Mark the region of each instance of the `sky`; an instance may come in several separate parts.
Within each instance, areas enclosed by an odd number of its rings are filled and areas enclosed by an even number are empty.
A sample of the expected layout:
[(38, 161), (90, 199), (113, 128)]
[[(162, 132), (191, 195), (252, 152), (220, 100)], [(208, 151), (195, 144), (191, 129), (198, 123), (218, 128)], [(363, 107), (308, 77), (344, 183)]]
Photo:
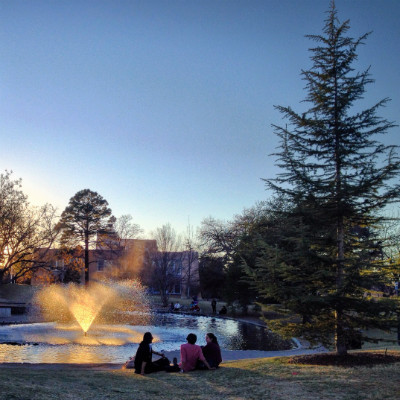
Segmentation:
[[(149, 236), (151, 231), (169, 222), (177, 232), (185, 232), (188, 223), (196, 229), (205, 217), (229, 220), (257, 202), (270, 198), (262, 178), (273, 178), (279, 172), (271, 155), (279, 144), (271, 124), (286, 124), (274, 105), (290, 106), (297, 111), (302, 110), (305, 93), (300, 73), (311, 66), (309, 48), (314, 44), (304, 35), (321, 33), (330, 2), (326, 0), (129, 0), (64, 0), (0, 0), (0, 173), (12, 169), (14, 178), (22, 178), (23, 189), (33, 205), (53, 204), (61, 213), (74, 193), (87, 188), (97, 192), (106, 199), (115, 216), (130, 214)], [(363, 102), (369, 107), (387, 96), (393, 100), (377, 115), (400, 123), (400, 0), (335, 0), (340, 21), (350, 20), (350, 36), (355, 37), (373, 31), (360, 49), (356, 67), (361, 71), (369, 67), (375, 83), (369, 86)], [(400, 144), (400, 128), (396, 127), (381, 140), (388, 144)]]

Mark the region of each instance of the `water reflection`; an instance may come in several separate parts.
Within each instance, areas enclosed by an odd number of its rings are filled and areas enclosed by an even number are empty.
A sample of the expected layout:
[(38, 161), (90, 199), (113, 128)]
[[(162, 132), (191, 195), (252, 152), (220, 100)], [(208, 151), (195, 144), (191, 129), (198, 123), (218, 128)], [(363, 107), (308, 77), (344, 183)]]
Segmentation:
[(205, 345), (205, 336), (207, 332), (212, 332), (217, 336), (222, 348), (230, 350), (277, 350), (290, 348), (290, 344), (281, 340), (273, 335), (265, 328), (228, 319), (214, 318), (198, 316), (188, 316), (180, 314), (156, 314), (150, 316), (148, 325), (93, 325), (85, 337), (79, 326), (50, 323), (13, 325), (0, 327), (0, 342), (32, 343), (24, 346), (0, 344), (0, 362), (60, 363), (123, 363), (130, 356), (134, 355), (145, 331), (152, 331), (154, 338), (154, 349), (158, 351), (163, 350), (168, 351), (179, 350), (181, 344), (186, 342), (186, 337), (189, 332), (195, 333), (198, 337), (198, 345)]

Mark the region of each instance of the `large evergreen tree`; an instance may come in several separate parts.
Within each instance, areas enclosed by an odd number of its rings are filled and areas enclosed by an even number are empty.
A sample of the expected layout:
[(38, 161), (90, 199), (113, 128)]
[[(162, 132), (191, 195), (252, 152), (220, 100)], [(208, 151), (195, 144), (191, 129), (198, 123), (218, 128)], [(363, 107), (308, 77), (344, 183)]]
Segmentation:
[[(388, 98), (362, 111), (359, 101), (364, 97), (366, 85), (373, 82), (368, 69), (362, 72), (355, 72), (353, 66), (357, 58), (357, 50), (369, 34), (354, 39), (348, 36), (349, 22), (340, 23), (333, 1), (322, 34), (307, 36), (317, 44), (311, 50), (312, 68), (301, 72), (306, 84), (305, 103), (311, 106), (303, 113), (297, 113), (291, 107), (276, 107), (290, 123), (285, 126), (273, 126), (281, 141), (277, 164), (283, 171), (274, 179), (266, 180), (268, 187), (273, 189), (281, 198), (287, 198), (292, 205), (281, 217), (283, 222), (279, 240), (273, 245), (264, 242), (263, 254), (257, 261), (258, 268), (252, 270), (256, 283), (268, 294), (274, 294), (287, 307), (303, 315), (303, 332), (308, 332), (312, 338), (320, 337), (326, 342), (333, 338), (338, 354), (346, 354), (348, 346), (347, 338), (355, 328), (370, 325), (387, 326), (391, 316), (385, 302), (372, 301), (366, 294), (374, 283), (384, 282), (385, 278), (382, 274), (384, 261), (380, 258), (378, 232), (384, 218), (383, 211), (388, 204), (399, 199), (400, 187), (395, 178), (399, 176), (400, 165), (393, 146), (386, 146), (377, 140), (378, 135), (386, 133), (394, 124), (377, 116), (377, 111), (388, 103)], [(287, 329), (291, 327), (295, 330), (295, 325), (286, 325)]]
[(68, 205), (63, 212), (61, 216), (60, 225), (62, 232), (61, 242), (68, 247), (74, 247), (83, 243), (84, 247), (85, 273), (85, 284), (89, 284), (89, 250), (93, 237), (95, 240), (98, 234), (102, 234), (113, 231), (112, 227), (114, 222), (111, 209), (108, 206), (108, 202), (99, 194), (88, 189), (84, 189), (76, 193), (70, 200)]

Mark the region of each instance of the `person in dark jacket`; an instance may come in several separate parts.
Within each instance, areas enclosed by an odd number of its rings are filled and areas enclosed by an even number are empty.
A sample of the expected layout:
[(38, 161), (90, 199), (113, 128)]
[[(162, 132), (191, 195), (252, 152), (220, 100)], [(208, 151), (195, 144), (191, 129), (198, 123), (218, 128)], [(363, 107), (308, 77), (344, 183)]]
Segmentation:
[(202, 346), (203, 355), (207, 361), (211, 368), (217, 368), (222, 361), (221, 351), (218, 343), (217, 338), (213, 333), (207, 333), (206, 336), (206, 342), (207, 342), (206, 346)]
[[(138, 349), (136, 353), (134, 365), (135, 369), (135, 373), (143, 375), (163, 370), (169, 365), (169, 360), (165, 358), (165, 355), (157, 352), (152, 349), (152, 342), (153, 338), (151, 332), (146, 332), (143, 337), (143, 340), (140, 344)], [(152, 354), (156, 354), (162, 357), (162, 358), (152, 363)]]
[(217, 303), (216, 299), (212, 299), (211, 303), (212, 311), (213, 314), (216, 314), (216, 309)]
[(222, 307), (219, 312), (220, 315), (224, 315), (227, 314), (227, 309), (225, 305), (223, 306)]

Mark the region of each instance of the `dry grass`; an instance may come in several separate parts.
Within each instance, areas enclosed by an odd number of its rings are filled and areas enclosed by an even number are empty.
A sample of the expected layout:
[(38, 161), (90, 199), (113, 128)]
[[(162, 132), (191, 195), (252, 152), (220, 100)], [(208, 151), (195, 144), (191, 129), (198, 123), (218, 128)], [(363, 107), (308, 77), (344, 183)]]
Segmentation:
[(393, 350), (398, 350), (399, 346), (397, 340), (397, 331), (395, 330), (388, 332), (383, 331), (374, 329), (374, 330), (366, 330), (365, 334), (374, 340), (370, 342), (364, 342), (362, 346), (362, 350), (386, 350), (384, 349)]
[(382, 366), (346, 368), (327, 366), (303, 365), (293, 365), (288, 363), (288, 358), (278, 358), (247, 360), (226, 363), (217, 371), (197, 371), (187, 374), (173, 373), (169, 374), (161, 372), (143, 377), (134, 374), (132, 370), (93, 369), (79, 367), (30, 366), (6, 367), (0, 368), (0, 400), (27, 399), (31, 400), (62, 399), (133, 399), (137, 400), (160, 399), (173, 399), (178, 398), (190, 400), (211, 399), (233, 400), (250, 399), (302, 400), (325, 399), (368, 400), (380, 400), (384, 398), (398, 398), (399, 377), (398, 377), (399, 363)]

